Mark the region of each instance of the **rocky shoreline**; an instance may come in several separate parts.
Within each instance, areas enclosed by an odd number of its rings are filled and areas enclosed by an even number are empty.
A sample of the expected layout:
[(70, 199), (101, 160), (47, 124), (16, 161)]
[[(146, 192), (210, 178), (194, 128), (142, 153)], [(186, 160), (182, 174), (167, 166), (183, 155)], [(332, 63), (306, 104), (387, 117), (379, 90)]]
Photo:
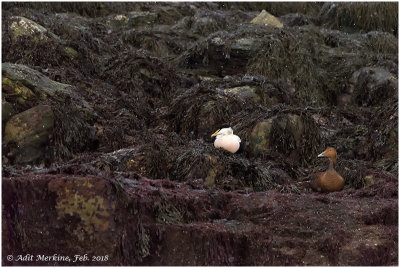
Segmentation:
[[(398, 264), (398, 3), (195, 3), (72, 3), (3, 3), (2, 26), (2, 187), (3, 265), (394, 265)], [(339, 155), (336, 169), (345, 179), (344, 191), (325, 194), (312, 192), (305, 183), (311, 175), (326, 168), (328, 162), (316, 156), (328, 146), (336, 147)], [(214, 148), (210, 135), (222, 124), (230, 124), (245, 145), (243, 154), (232, 154)], [(34, 261), (31, 256), (54, 256)]]

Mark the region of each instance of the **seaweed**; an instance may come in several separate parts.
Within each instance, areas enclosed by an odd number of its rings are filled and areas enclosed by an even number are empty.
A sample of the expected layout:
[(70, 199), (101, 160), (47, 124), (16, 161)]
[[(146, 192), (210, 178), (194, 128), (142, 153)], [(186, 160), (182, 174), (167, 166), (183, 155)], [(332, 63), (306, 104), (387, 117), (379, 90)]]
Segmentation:
[(334, 4), (326, 3), (320, 13), (320, 18), (330, 27), (344, 31), (352, 32), (357, 31), (369, 32), (370, 31), (384, 31), (389, 32), (397, 36), (398, 35), (397, 30), (398, 12), (396, 11), (398, 7), (398, 3), (336, 3)]
[(342, 230), (343, 231), (338, 231), (328, 234), (325, 236), (319, 239), (318, 243), (317, 241), (318, 246), (318, 250), (327, 255), (327, 256), (329, 260), (332, 265), (337, 265), (338, 263), (339, 252), (340, 250), (349, 240), (348, 233), (347, 235), (346, 231)]
[(367, 266), (384, 266), (393, 265), (393, 261), (391, 255), (391, 251), (392, 247), (386, 244), (381, 244), (373, 247), (362, 245), (359, 246), (358, 249), (361, 253), (361, 255), (359, 259), (359, 263), (362, 265)]

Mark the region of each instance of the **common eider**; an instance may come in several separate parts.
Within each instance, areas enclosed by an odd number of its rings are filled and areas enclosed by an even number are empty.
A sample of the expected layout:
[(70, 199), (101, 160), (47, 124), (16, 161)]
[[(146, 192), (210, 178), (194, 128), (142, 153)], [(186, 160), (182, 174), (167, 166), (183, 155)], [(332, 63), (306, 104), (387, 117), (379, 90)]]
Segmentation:
[(222, 148), (232, 153), (237, 153), (240, 151), (241, 147), (241, 140), (239, 136), (233, 134), (233, 131), (231, 127), (226, 127), (228, 128), (223, 128), (219, 129), (214, 133), (210, 137), (215, 137), (214, 146), (217, 148)]
[(318, 173), (314, 175), (311, 182), (311, 186), (315, 191), (324, 192), (328, 192), (339, 191), (343, 189), (344, 183), (344, 179), (340, 175), (334, 168), (336, 164), (337, 157), (337, 153), (335, 149), (331, 147), (327, 147), (325, 151), (318, 155), (318, 157), (327, 157), (329, 160), (329, 166), (326, 172)]

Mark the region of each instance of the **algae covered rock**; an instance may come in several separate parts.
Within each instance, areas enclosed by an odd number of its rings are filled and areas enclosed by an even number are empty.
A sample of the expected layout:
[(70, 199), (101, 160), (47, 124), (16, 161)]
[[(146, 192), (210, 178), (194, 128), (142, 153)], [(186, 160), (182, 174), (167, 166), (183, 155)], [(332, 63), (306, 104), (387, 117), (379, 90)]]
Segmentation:
[(71, 157), (73, 152), (80, 151), (92, 148), (97, 142), (90, 123), (97, 115), (91, 105), (77, 92), (77, 88), (71, 85), (62, 83), (52, 80), (39, 72), (24, 65), (8, 63), (2, 63), (3, 85), (3, 92), (5, 99), (14, 104), (17, 110), (21, 111), (43, 103), (50, 104), (54, 113), (54, 117), (59, 123), (55, 125), (54, 137), (55, 153), (58, 157), (63, 158)]
[(263, 100), (261, 98), (257, 93), (257, 88), (249, 86), (245, 85), (247, 86), (241, 86), (232, 88), (228, 88), (223, 90), (224, 94), (231, 95), (243, 101), (250, 101), (259, 103)]
[(14, 38), (16, 39), (21, 36), (33, 36), (36, 41), (48, 39), (47, 32), (48, 34), (48, 30), (35, 22), (24, 17), (18, 16), (15, 16), (11, 17), (11, 25), (10, 23), (9, 29), (12, 33)]
[(301, 163), (310, 161), (313, 156), (311, 155), (315, 154), (320, 142), (320, 134), (314, 122), (306, 116), (302, 116), (295, 114), (289, 113), (287, 114), (279, 114), (273, 117), (261, 121), (255, 124), (249, 137), (249, 153), (254, 156), (258, 156), (267, 153), (272, 153), (276, 152), (283, 155), (292, 161)]
[[(14, 93), (21, 95), (25, 99), (31, 97), (33, 93), (29, 88), (34, 88), (36, 97), (40, 99), (46, 99), (47, 96), (54, 96), (57, 94), (63, 94), (72, 95), (71, 85), (60, 83), (52, 80), (46, 76), (42, 74), (37, 71), (30, 68), (25, 65), (9, 63), (2, 63), (3, 84), (6, 84), (14, 90)], [(23, 87), (20, 88), (16, 87), (22, 85)]]
[(22, 106), (27, 108), (33, 106), (33, 104), (37, 101), (37, 97), (32, 90), (25, 86), (22, 82), (13, 80), (8, 78), (5, 74), (3, 74), (2, 83), (2, 89), (3, 93), (11, 102), (15, 102)]
[(25, 65), (9, 63), (2, 63), (2, 71), (3, 77), (2, 81), (4, 94), (6, 98), (15, 100), (25, 108), (29, 108), (40, 103), (42, 101), (50, 99), (63, 99), (62, 103), (64, 104), (66, 99), (71, 99), (74, 107), (84, 113), (89, 118), (95, 116), (91, 105), (74, 90), (72, 85), (62, 83), (55, 81), (35, 70)]
[(376, 105), (396, 96), (398, 89), (398, 79), (390, 72), (383, 68), (365, 67), (353, 73), (350, 81), (353, 86), (353, 90), (354, 90), (352, 98), (355, 103), (363, 106)]
[(14, 116), (7, 122), (5, 129), (4, 143), (8, 146), (10, 146), (10, 151), (15, 158), (15, 162), (20, 164), (34, 162), (43, 156), (45, 150), (44, 149), (50, 140), (54, 126), (54, 115), (50, 106), (44, 105), (39, 105)]
[(270, 143), (270, 137), (269, 139), (272, 129), (273, 119), (271, 118), (264, 121), (262, 121), (256, 124), (252, 130), (249, 140), (249, 148), (250, 152), (254, 155), (257, 155), (263, 152), (267, 152), (270, 148), (271, 144)]
[(107, 23), (111, 25), (116, 30), (120, 28), (131, 27), (133, 27), (143, 25), (154, 24), (154, 23), (157, 19), (157, 14), (152, 12), (144, 11), (131, 11), (130, 13), (124, 14), (111, 15), (107, 21)]
[(268, 25), (273, 26), (278, 28), (282, 28), (283, 26), (283, 24), (274, 16), (265, 10), (261, 10), (263, 11), (249, 23), (257, 24)]

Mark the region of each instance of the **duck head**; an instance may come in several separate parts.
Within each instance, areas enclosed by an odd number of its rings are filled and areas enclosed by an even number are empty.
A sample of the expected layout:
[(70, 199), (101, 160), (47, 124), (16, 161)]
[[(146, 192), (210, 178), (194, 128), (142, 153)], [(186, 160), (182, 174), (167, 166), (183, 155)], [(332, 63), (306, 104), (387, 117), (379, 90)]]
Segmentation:
[(335, 148), (331, 147), (327, 147), (325, 151), (318, 155), (318, 157), (328, 157), (330, 161), (331, 160), (334, 163), (336, 163), (337, 155), (337, 150), (336, 152)]
[(231, 127), (227, 127), (229, 128), (223, 128), (219, 129), (211, 135), (211, 137), (215, 137), (221, 135), (221, 136), (226, 135), (232, 135), (233, 133), (233, 131)]

